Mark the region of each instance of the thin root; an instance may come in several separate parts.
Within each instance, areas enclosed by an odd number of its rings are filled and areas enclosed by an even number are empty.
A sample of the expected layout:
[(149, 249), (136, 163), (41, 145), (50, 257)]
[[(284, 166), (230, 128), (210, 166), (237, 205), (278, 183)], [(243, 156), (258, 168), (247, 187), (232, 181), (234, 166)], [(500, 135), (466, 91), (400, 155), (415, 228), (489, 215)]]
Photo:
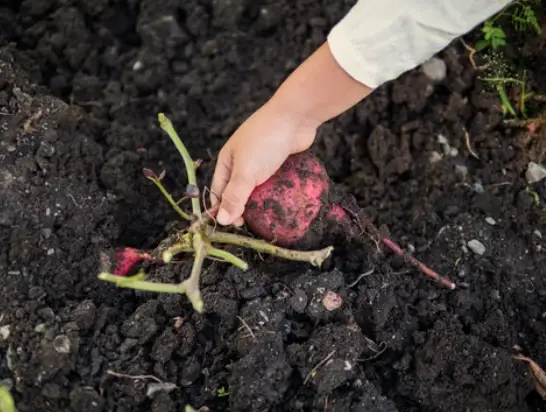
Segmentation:
[(465, 138), (465, 143), (468, 150), (472, 156), (479, 160), (480, 158), (472, 148), (470, 142), (470, 137), (468, 132), (464, 127), (463, 130)]
[(357, 285), (360, 281), (362, 279), (365, 277), (372, 275), (374, 273), (375, 269), (374, 270), (373, 268), (368, 271), (364, 273), (361, 274), (355, 281), (348, 285), (348, 288), (351, 288)]
[(241, 322), (243, 326), (242, 327), (246, 328), (246, 329), (250, 335), (255, 341), (257, 340), (255, 335), (247, 323), (241, 317), (237, 316), (237, 317)]
[(153, 380), (159, 383), (164, 383), (163, 381), (156, 377), (152, 375), (132, 375), (120, 373), (110, 370), (108, 370), (107, 373), (109, 375), (122, 378), (127, 378), (135, 380)]
[(336, 351), (334, 350), (331, 352), (321, 361), (309, 372), (305, 379), (303, 383), (304, 386), (308, 381), (316, 372), (320, 367), (330, 360), (335, 353)]

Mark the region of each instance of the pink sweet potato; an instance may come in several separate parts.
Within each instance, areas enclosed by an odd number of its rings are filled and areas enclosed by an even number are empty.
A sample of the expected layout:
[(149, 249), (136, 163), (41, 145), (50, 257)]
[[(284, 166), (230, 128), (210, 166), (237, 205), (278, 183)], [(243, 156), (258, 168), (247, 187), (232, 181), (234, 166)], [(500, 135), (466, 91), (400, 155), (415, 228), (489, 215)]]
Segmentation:
[(357, 218), (357, 213), (350, 211), (339, 202), (331, 200), (331, 192), (334, 186), (331, 182), (324, 166), (311, 152), (307, 151), (290, 156), (274, 175), (254, 190), (249, 199), (243, 217), (250, 230), (259, 236), (278, 245), (288, 247), (296, 245), (306, 238), (314, 236), (333, 238), (334, 232), (348, 238), (364, 233), (374, 237), (397, 255), (405, 257), (412, 264), (420, 269), (424, 274), (451, 289), (455, 288), (455, 284), (449, 280), (442, 277), (411, 256), (407, 256), (397, 244), (384, 236), (367, 220)]
[(327, 200), (329, 188), (329, 178), (324, 167), (320, 161), (309, 152), (303, 152), (289, 157), (278, 171), (264, 183), (255, 188), (247, 204), (243, 217), (252, 232), (261, 237), (282, 246), (288, 246), (292, 245), (305, 236)]

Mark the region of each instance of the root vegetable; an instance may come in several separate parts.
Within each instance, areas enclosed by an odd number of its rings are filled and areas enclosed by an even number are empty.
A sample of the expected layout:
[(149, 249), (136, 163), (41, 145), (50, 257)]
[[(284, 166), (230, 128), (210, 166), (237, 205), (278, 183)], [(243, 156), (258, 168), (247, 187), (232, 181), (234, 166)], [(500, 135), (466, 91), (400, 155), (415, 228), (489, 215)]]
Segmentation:
[(396, 254), (403, 257), (430, 278), (451, 289), (456, 288), (454, 283), (438, 274), (413, 257), (407, 256), (397, 244), (384, 236), (367, 220), (357, 218), (357, 214), (344, 207), (343, 202), (330, 200), (334, 187), (323, 164), (309, 150), (289, 157), (277, 172), (252, 192), (243, 215), (245, 221), (252, 232), (269, 241), (282, 246), (291, 247), (304, 243), (313, 237), (337, 233), (342, 233), (348, 238), (367, 232), (385, 245)]

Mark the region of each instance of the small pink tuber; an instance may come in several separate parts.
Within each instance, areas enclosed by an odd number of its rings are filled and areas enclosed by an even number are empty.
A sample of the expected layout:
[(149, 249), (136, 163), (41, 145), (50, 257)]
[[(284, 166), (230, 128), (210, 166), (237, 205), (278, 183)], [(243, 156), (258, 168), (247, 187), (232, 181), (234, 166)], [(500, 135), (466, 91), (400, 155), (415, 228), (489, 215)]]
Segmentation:
[(343, 230), (348, 238), (366, 231), (377, 238), (396, 254), (405, 258), (429, 277), (451, 289), (455, 289), (455, 284), (449, 280), (442, 277), (411, 256), (407, 256), (396, 243), (382, 235), (369, 221), (357, 219), (355, 213), (350, 212), (338, 202), (332, 202), (329, 198), (332, 186), (324, 165), (309, 150), (290, 156), (276, 173), (252, 192), (243, 215), (245, 221), (252, 232), (265, 239), (281, 246), (293, 246), (310, 237), (322, 234), (328, 235), (331, 229)]

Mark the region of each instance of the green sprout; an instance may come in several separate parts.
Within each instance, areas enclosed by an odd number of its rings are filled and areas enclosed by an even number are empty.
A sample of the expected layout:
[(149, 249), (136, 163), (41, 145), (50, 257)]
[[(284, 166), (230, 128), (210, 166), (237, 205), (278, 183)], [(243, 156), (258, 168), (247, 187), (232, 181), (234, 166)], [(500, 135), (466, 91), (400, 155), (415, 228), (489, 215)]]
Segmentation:
[[(218, 244), (236, 246), (251, 249), (258, 253), (264, 253), (288, 260), (306, 262), (318, 268), (330, 256), (334, 248), (330, 246), (320, 250), (304, 251), (291, 250), (279, 247), (265, 241), (217, 229), (212, 212), (201, 205), (200, 199), (202, 193), (197, 184), (196, 169), (200, 163), (194, 162), (175, 130), (171, 122), (164, 114), (160, 113), (158, 117), (160, 126), (171, 139), (183, 158), (188, 178), (188, 185), (182, 200), (176, 201), (165, 188), (162, 182), (165, 172), (158, 175), (148, 169), (144, 169), (143, 174), (156, 185), (172, 207), (183, 220), (187, 222), (188, 227), (171, 235), (159, 243), (157, 247), (150, 255), (157, 261), (167, 264), (171, 262), (176, 255), (183, 253), (191, 253), (194, 257), (192, 268), (189, 278), (178, 284), (162, 283), (147, 281), (145, 273), (141, 272), (136, 275), (125, 277), (102, 271), (97, 277), (102, 280), (113, 283), (119, 287), (152, 292), (185, 294), (197, 312), (202, 313), (204, 308), (199, 285), (202, 268), (206, 259), (216, 260), (229, 263), (244, 271), (248, 270), (249, 264), (234, 254), (213, 245)], [(184, 199), (191, 199), (191, 214), (183, 211), (179, 205)]]
[(495, 50), (498, 48), (506, 45), (506, 35), (504, 31), (501, 27), (495, 26), (495, 20), (487, 20), (482, 28), (483, 38), (478, 41), (475, 46), (475, 50), (479, 52), (489, 47)]
[(218, 388), (217, 393), (218, 397), (224, 397), (229, 396), (230, 393), (222, 386), (223, 387)]

